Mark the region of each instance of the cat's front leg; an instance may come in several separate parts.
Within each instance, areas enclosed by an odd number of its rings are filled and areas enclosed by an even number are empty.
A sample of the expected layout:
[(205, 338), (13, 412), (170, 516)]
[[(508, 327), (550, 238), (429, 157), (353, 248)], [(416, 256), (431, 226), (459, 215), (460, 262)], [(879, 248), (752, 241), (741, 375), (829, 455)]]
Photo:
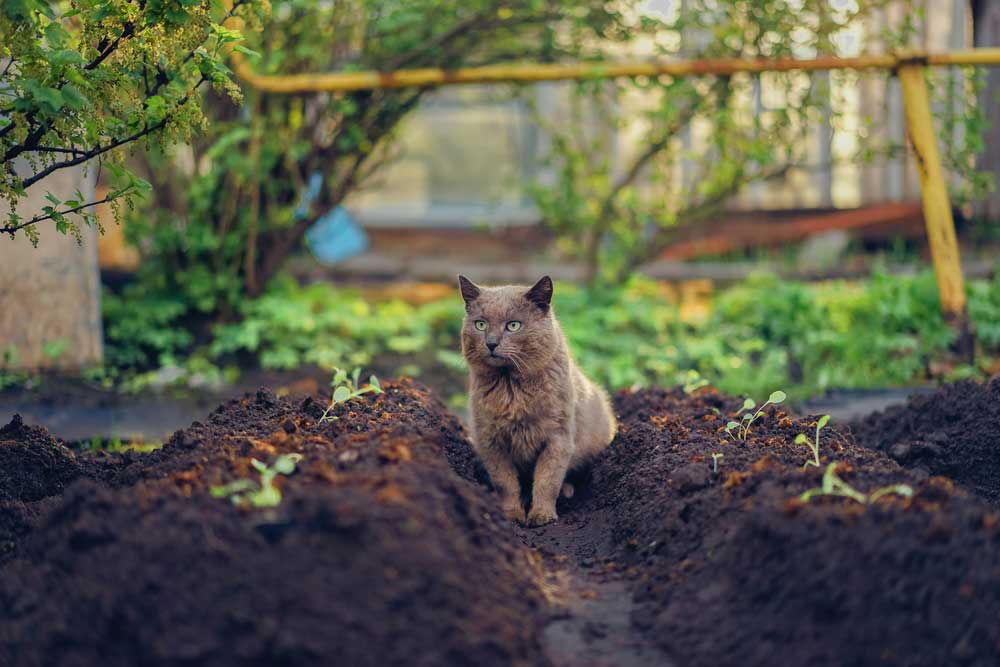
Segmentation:
[(558, 517), (556, 511), (556, 503), (568, 470), (573, 450), (573, 443), (569, 434), (561, 433), (550, 437), (547, 445), (538, 458), (535, 466), (531, 508), (527, 517), (527, 523), (532, 526), (539, 526), (555, 521)]
[(479, 453), (480, 457), (493, 485), (500, 495), (502, 511), (508, 519), (522, 523), (525, 521), (525, 513), (521, 498), (521, 492), (519, 479), (517, 471), (508, 452), (494, 446), (485, 446)]

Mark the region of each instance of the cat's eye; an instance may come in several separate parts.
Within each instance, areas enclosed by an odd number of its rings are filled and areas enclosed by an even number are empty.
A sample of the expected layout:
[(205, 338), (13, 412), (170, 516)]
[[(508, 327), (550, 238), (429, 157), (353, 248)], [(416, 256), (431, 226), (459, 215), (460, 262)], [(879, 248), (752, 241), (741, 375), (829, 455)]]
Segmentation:
[(484, 331), (487, 329), (487, 325), (486, 321), (482, 320), (476, 320), (474, 324), (475, 328), (480, 331)]
[(518, 321), (509, 321), (506, 325), (506, 329), (511, 332), (516, 332), (522, 327), (522, 323)]

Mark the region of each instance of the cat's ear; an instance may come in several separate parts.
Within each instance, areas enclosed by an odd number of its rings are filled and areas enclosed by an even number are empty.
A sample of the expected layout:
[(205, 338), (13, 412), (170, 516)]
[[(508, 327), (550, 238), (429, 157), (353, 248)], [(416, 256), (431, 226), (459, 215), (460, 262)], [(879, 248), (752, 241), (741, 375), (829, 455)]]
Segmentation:
[(543, 311), (547, 312), (549, 310), (553, 293), (553, 283), (550, 277), (545, 275), (527, 291), (524, 296), (529, 301), (537, 306)]
[(475, 284), (463, 275), (458, 276), (461, 294), (467, 306), (481, 295), (481, 288)]

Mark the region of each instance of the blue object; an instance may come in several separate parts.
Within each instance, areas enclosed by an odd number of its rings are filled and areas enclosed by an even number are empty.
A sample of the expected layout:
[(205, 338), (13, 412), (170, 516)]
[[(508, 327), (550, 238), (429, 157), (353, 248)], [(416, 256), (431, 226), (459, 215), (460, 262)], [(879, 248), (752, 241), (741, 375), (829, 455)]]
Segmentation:
[(306, 217), (313, 203), (318, 196), (320, 192), (323, 180), (322, 175), (318, 172), (313, 172), (310, 176), (307, 186), (306, 191), (302, 196), (295, 210), (295, 216), (299, 219)]
[(308, 245), (315, 258), (321, 263), (331, 265), (361, 253), (368, 248), (368, 240), (363, 230), (351, 217), (343, 207), (338, 206), (317, 220), (306, 233)]

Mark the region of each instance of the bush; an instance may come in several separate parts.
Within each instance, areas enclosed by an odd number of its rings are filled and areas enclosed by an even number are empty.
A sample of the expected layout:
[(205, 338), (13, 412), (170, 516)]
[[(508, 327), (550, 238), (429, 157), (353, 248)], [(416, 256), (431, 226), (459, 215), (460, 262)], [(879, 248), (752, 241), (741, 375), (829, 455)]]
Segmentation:
[[(689, 384), (692, 371), (729, 394), (764, 395), (780, 386), (797, 399), (833, 388), (868, 388), (910, 384), (932, 379), (931, 362), (945, 357), (954, 336), (941, 317), (934, 274), (927, 272), (907, 278), (877, 274), (861, 284), (838, 281), (816, 284), (785, 282), (772, 276), (760, 276), (719, 293), (709, 301), (707, 315), (699, 319), (684, 318), (664, 285), (636, 277), (620, 287), (558, 286), (554, 306), (579, 364), (598, 382), (612, 389), (634, 386)], [(150, 298), (132, 301), (112, 297), (105, 302), (109, 362), (135, 367), (175, 360), (186, 354), (220, 363), (236, 357), (253, 357), (265, 369), (293, 369), (308, 363), (325, 368), (367, 366), (390, 359), (417, 361), (405, 369), (408, 374), (433, 369), (451, 375), (465, 371), (458, 351), (462, 304), (457, 296), (414, 306), (397, 299), (373, 303), (356, 290), (319, 283), (302, 287), (285, 277), (276, 281), (263, 297), (243, 303), (237, 314), (239, 321), (213, 327), (204, 348), (195, 348), (192, 334), (178, 326), (179, 304)], [(969, 283), (970, 312), (987, 354), (1000, 352), (1000, 279)], [(955, 373), (974, 373), (976, 369), (958, 368)]]

